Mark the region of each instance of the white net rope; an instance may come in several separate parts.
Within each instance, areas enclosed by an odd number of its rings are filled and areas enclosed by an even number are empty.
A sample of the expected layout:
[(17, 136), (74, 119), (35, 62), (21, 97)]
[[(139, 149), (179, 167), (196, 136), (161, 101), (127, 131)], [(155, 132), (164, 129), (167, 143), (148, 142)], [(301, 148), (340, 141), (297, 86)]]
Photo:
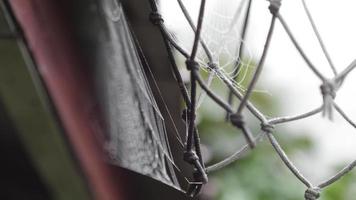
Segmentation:
[[(236, 77), (244, 73), (243, 69), (252, 66), (252, 54), (244, 44), (249, 16), (252, 0), (237, 1), (227, 9), (223, 1), (216, 5), (203, 0), (195, 7), (200, 12), (195, 16), (191, 16), (182, 0), (177, 1), (188, 25), (187, 30), (191, 31), (190, 37), (177, 39), (169, 33), (159, 12), (155, 1), (151, 0), (152, 13), (150, 17), (152, 22), (159, 27), (167, 46), (168, 53), (171, 60), (174, 73), (178, 83), (181, 87), (182, 94), (186, 104), (186, 108), (183, 115), (187, 126), (187, 134), (185, 144), (184, 160), (189, 163), (195, 168), (194, 179), (187, 190), (187, 194), (193, 196), (199, 193), (201, 188), (208, 180), (207, 174), (220, 169), (237, 160), (246, 152), (254, 147), (266, 136), (284, 164), (307, 189), (304, 196), (306, 200), (314, 200), (319, 198), (322, 190), (333, 183), (352, 170), (356, 166), (356, 161), (352, 162), (334, 175), (327, 179), (318, 183), (313, 183), (299, 170), (289, 158), (274, 135), (274, 127), (280, 124), (307, 118), (319, 113), (331, 120), (334, 112), (338, 113), (352, 126), (356, 128), (355, 124), (334, 100), (338, 91), (342, 86), (345, 79), (356, 66), (356, 59), (340, 71), (337, 71), (324, 43), (305, 1), (302, 0), (303, 7), (321, 48), (333, 74), (332, 78), (326, 77), (310, 59), (308, 55), (301, 46), (279, 10), (282, 5), (280, 0), (270, 0), (268, 9), (272, 15), (261, 56), (257, 58), (258, 62), (253, 70), (253, 74), (247, 85), (243, 86)], [(320, 82), (320, 91), (323, 101), (321, 105), (310, 111), (293, 116), (281, 117), (266, 117), (249, 99), (261, 74), (268, 52), (275, 25), (278, 21), (301, 57)], [(199, 135), (195, 125), (196, 112), (205, 93), (215, 102), (228, 113), (228, 118), (235, 127), (241, 130), (245, 137), (247, 144), (231, 156), (213, 165), (206, 167), (202, 159)], [(173, 57), (173, 47), (186, 58), (186, 66), (190, 74), (190, 89), (184, 88), (181, 75)], [(243, 109), (248, 110), (261, 123), (260, 133), (254, 137), (244, 119)], [(218, 77), (229, 91), (230, 97), (227, 101), (210, 88), (211, 80)], [(231, 97), (241, 100), (236, 109), (231, 103)], [(206, 82), (202, 77), (204, 71), (210, 73)], [(204, 91), (202, 96), (197, 94), (197, 85)], [(189, 47), (184, 44), (194, 44)], [(242, 82), (246, 78), (242, 75)], [(260, 3), (258, 0), (252, 3)]]

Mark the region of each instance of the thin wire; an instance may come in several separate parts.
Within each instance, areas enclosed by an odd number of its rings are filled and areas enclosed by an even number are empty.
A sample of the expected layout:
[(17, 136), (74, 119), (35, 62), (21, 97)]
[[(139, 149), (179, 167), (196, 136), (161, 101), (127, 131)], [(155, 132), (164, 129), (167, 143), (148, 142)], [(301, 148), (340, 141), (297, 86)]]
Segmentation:
[[(242, 10), (243, 4), (244, 4), (246, 0), (241, 0), (240, 4), (238, 6), (229, 27), (228, 31), (225, 33), (228, 34), (232, 30), (234, 26), (237, 22), (240, 16)], [(249, 5), (251, 1), (252, 0), (249, 0)]]
[[(219, 162), (214, 164), (207, 167), (206, 168), (207, 173), (210, 173), (219, 170), (236, 161), (237, 160), (241, 159), (250, 149), (249, 145), (244, 145), (243, 147), (236, 152), (230, 156)], [(263, 136), (266, 135), (262, 132), (255, 137), (254, 142), (254, 143), (258, 143), (262, 141), (263, 141)]]
[(278, 12), (277, 17), (281, 23), (286, 32), (294, 45), (298, 51), (309, 67), (322, 81), (326, 81), (326, 79), (321, 73), (314, 65), (306, 55), (303, 50), (300, 46), (299, 44), (292, 33), (289, 27), (282, 16)]
[(350, 63), (348, 67), (347, 67), (340, 73), (334, 78), (337, 82), (339, 81), (343, 81), (341, 80), (344, 79), (351, 71), (355, 69), (356, 65), (356, 60), (353, 60), (351, 64)]
[[(188, 136), (187, 140), (186, 149), (185, 155), (191, 156), (194, 155), (192, 151), (193, 139), (194, 137), (195, 150), (199, 150), (198, 161), (192, 158), (187, 158), (187, 162), (194, 165), (195, 168), (199, 174), (198, 175), (201, 179), (204, 182), (200, 184), (190, 184), (188, 189), (187, 194), (193, 197), (199, 193), (202, 187), (202, 184), (207, 182), (207, 176), (205, 171), (201, 153), (200, 148), (200, 141), (198, 133), (195, 128), (196, 106), (196, 74), (199, 69), (199, 64), (194, 61), (196, 56), (201, 33), (204, 16), (205, 6), (205, 0), (201, 0), (201, 3), (198, 17), (197, 28), (195, 32), (195, 36), (193, 45), (191, 53), (189, 57), (186, 62), (188, 69), (191, 70), (190, 76), (191, 80), (191, 101), (188, 114), (190, 115), (189, 122)], [(198, 179), (194, 176), (194, 180)]]
[[(170, 35), (163, 24), (163, 20), (161, 16), (158, 12), (156, 4), (154, 0), (150, 0), (151, 6), (152, 11), (150, 17), (152, 23), (159, 26), (163, 37), (164, 38), (166, 47), (169, 52), (169, 59), (171, 63), (173, 68), (173, 72), (176, 73), (176, 77), (180, 80), (176, 80), (181, 83), (181, 89), (182, 95), (186, 95), (185, 102), (190, 109), (193, 109), (194, 112), (187, 112), (190, 116), (189, 121), (190, 121), (188, 129), (187, 140), (186, 153), (188, 153), (188, 156), (193, 156), (193, 158), (187, 158), (187, 161), (191, 164), (193, 164), (200, 174), (202, 180), (206, 180), (204, 183), (207, 181), (207, 176), (205, 173), (203, 160), (200, 147), (200, 140), (199, 135), (194, 123), (195, 113), (195, 107), (196, 85), (195, 78), (192, 72), (191, 77), (192, 81), (191, 88), (191, 97), (190, 101), (187, 95), (187, 91), (183, 83), (174, 59), (172, 50), (169, 43), (170, 40), (173, 41)], [(188, 181), (189, 187), (186, 194), (194, 196), (199, 193), (202, 187), (202, 183), (198, 184), (190, 184)], [(195, 153), (191, 154), (192, 148), (193, 138), (197, 156), (199, 161), (195, 160), (194, 155)], [(192, 61), (188, 57), (187, 53), (187, 61)], [(202, 4), (201, 8), (204, 9), (204, 4)], [(186, 115), (186, 117), (186, 123), (188, 120)], [(195, 68), (190, 70), (195, 71)], [(176, 47), (180, 47), (177, 44)], [(182, 50), (181, 53), (185, 53)], [(190, 64), (195, 64), (194, 62)], [(190, 159), (192, 162), (189, 161)]]
[(236, 114), (241, 114), (243, 109), (245, 106), (248, 99), (251, 94), (254, 87), (257, 82), (258, 79), (263, 67), (264, 63), (269, 47), (273, 32), (276, 19), (276, 17), (277, 16), (273, 15), (271, 21), (270, 26), (265, 44), (263, 52), (258, 65), (257, 64), (256, 70), (245, 94), (241, 101), (237, 110)]
[[(190, 68), (191, 72), (190, 76), (191, 80), (191, 98), (190, 96), (191, 101), (188, 114), (190, 115), (189, 122), (190, 120), (189, 125), (187, 143), (186, 148), (188, 152), (191, 151), (193, 143), (193, 137), (195, 126), (195, 120), (196, 92), (196, 79), (194, 71), (195, 71), (195, 68)], [(186, 61), (190, 61), (190, 64), (193, 64), (197, 52), (198, 46), (198, 44), (200, 40), (200, 36), (202, 28), (203, 21), (205, 8), (205, 0), (201, 0), (201, 3), (198, 18), (197, 28), (195, 32), (195, 37), (192, 50), (190, 56)], [(187, 62), (187, 68), (192, 67), (194, 66), (189, 66)]]
[(198, 82), (200, 86), (207, 94), (210, 98), (214, 100), (214, 102), (215, 102), (228, 112), (231, 113), (233, 112), (233, 109), (217, 95), (212, 91), (209, 88), (204, 82), (198, 73), (194, 72), (196, 73), (195, 75), (196, 79)]
[[(280, 0), (270, 0), (270, 10), (273, 16), (261, 58), (253, 77), (244, 95), (237, 89), (239, 83), (226, 77), (227, 74), (224, 70), (224, 65), (219, 68), (212, 64), (212, 59), (211, 52), (205, 43), (200, 37), (204, 11), (205, 1), (201, 2), (197, 26), (196, 28), (181, 0), (177, 0), (183, 12), (195, 34), (193, 47), (190, 55), (173, 40), (163, 23), (160, 24), (161, 32), (169, 47), (171, 45), (179, 51), (190, 63), (187, 67), (191, 69), (191, 103), (187, 103), (192, 111), (190, 114), (190, 120), (187, 140), (191, 139), (191, 147), (194, 138), (194, 145), (196, 150), (199, 155), (199, 162), (194, 164), (197, 170), (204, 170), (204, 165), (200, 150), (200, 138), (194, 123), (195, 111), (196, 84), (197, 82), (210, 98), (229, 113), (233, 112), (232, 107), (213, 92), (200, 76), (199, 71), (199, 67), (195, 60), (197, 52), (198, 43), (201, 43), (210, 63), (206, 65), (203, 61), (199, 61), (202, 67), (207, 66), (201, 69), (211, 70), (229, 89), (231, 94), (237, 97), (241, 102), (236, 113), (241, 114), (242, 110), (245, 106), (262, 123), (261, 128), (267, 135), (271, 144), (282, 160), (293, 174), (303, 183), (309, 188), (306, 192), (306, 198), (311, 193), (335, 182), (355, 167), (356, 161), (350, 164), (328, 180), (315, 187), (302, 174), (290, 160), (276, 139), (272, 134), (273, 125), (290, 122), (306, 118), (316, 114), (323, 110), (323, 105), (305, 113), (293, 116), (277, 117), (268, 120), (248, 99), (261, 72), (271, 39), (276, 18), (278, 18), (294, 45), (309, 67), (323, 82), (323, 84), (328, 83), (333, 84), (331, 90), (337, 91), (341, 85), (344, 79), (356, 66), (356, 60), (353, 62), (339, 74), (337, 74), (333, 64), (307, 7), (304, 1), (303, 2), (307, 15), (327, 59), (334, 72), (335, 76), (332, 80), (327, 80), (312, 63), (306, 55), (293, 35), (283, 18), (278, 12), (280, 4)], [(225, 159), (217, 163), (206, 168), (206, 172), (211, 172), (219, 169), (241, 158), (241, 156), (249, 150), (248, 145), (244, 147)], [(347, 121), (355, 128), (355, 124), (335, 102), (331, 103), (342, 116)], [(195, 194), (200, 191), (202, 182), (193, 181), (190, 189)], [(261, 133), (252, 140), (257, 142), (262, 141), (264, 133)], [(238, 60), (241, 60), (242, 42), (239, 48), (239, 56)], [(248, 12), (245, 19), (246, 25), (248, 20)], [(177, 65), (174, 73), (178, 75)], [(175, 62), (174, 58), (169, 61)], [(238, 71), (234, 69), (233, 73)], [(170, 52), (173, 49), (169, 48)]]
[[(191, 27), (196, 34), (197, 34), (197, 32), (192, 20), (186, 8), (182, 2), (180, 1), (182, 0), (178, 0), (178, 2), (180, 6), (182, 11)], [(205, 43), (201, 38), (200, 41), (201, 42), (204, 49), (209, 58), (209, 62), (213, 63), (212, 56), (208, 56), (210, 55), (211, 55), (211, 51), (209, 49), (205, 44)], [(205, 87), (203, 88), (206, 93), (206, 89), (210, 87), (208, 86), (210, 85), (204, 84)], [(193, 48), (192, 53), (194, 49), (194, 44), (193, 46)], [(222, 104), (221, 100), (219, 103), (220, 104)], [(249, 1), (249, 6), (251, 6), (250, 3)], [(212, 94), (210, 91), (210, 95)], [(225, 108), (226, 109), (227, 109), (226, 105)], [(246, 25), (245, 29), (247, 27)], [(217, 99), (216, 97), (215, 99)]]
[(167, 30), (167, 29), (163, 23), (162, 24), (161, 26), (160, 24), (160, 28), (163, 34), (163, 38), (164, 36), (165, 40), (168, 40), (172, 46), (186, 58), (190, 57), (189, 56), (189, 53), (183, 48), (176, 43), (170, 34)]
[(268, 120), (268, 123), (273, 124), (279, 124), (283, 123), (290, 122), (306, 118), (321, 112), (323, 107), (321, 106), (311, 111), (298, 115), (294, 116), (279, 117), (273, 118)]
[[(265, 116), (249, 101), (247, 101), (246, 104), (246, 106), (253, 115), (262, 122), (267, 122), (267, 120)], [(241, 100), (243, 97), (243, 95), (235, 88), (234, 87), (228, 79), (224, 76), (220, 76), (221, 80), (223, 80), (223, 81), (237, 98)], [(227, 103), (226, 104), (230, 107)]]
[[(157, 136), (152, 132), (154, 131), (151, 125), (147, 120), (145, 116), (145, 112), (140, 104), (138, 105), (141, 116), (144, 121), (144, 126), (148, 128), (149, 132), (150, 132), (157, 143), (159, 148), (162, 150), (163, 154), (176, 170), (181, 173), (181, 171), (175, 163), (172, 156), (168, 143), (168, 141), (166, 135), (163, 136), (165, 136), (164, 140), (161, 138), (157, 138)], [(128, 24), (128, 32), (130, 32), (132, 36), (133, 41), (136, 46), (138, 50), (139, 51), (134, 53), (142, 54), (143, 61), (148, 67), (145, 57), (142, 53), (143, 53), (141, 48), (135, 35), (131, 30), (132, 30), (130, 24)], [(153, 74), (149, 68), (149, 72), (150, 72), (154, 82), (159, 94), (162, 99), (163, 103), (167, 106), (164, 101), (158, 87)], [(131, 75), (131, 79), (133, 75), (133, 70), (129, 66), (128, 71)], [(127, 46), (127, 41), (121, 41), (125, 49)], [(163, 142), (168, 151), (167, 153), (164, 147), (163, 148), (162, 142)], [(176, 180), (174, 176), (171, 176), (172, 180), (174, 181)], [(135, 96), (137, 96), (139, 91), (135, 91)], [(173, 119), (171, 119), (171, 121), (175, 127), (175, 125)], [(177, 140), (181, 142), (181, 141), (177, 136)], [(169, 115), (170, 115), (169, 110), (167, 110), (168, 114)], [(155, 109), (156, 113), (160, 111), (156, 110)], [(173, 168), (169, 166), (167, 166), (171, 169)], [(153, 107), (155, 106), (150, 102)], [(142, 67), (142, 64), (138, 66)], [(151, 88), (147, 88), (148, 91)]]
[(200, 40), (201, 30), (202, 32), (202, 27), (204, 16), (205, 6), (206, 0), (201, 0), (200, 11), (199, 11), (197, 27), (195, 32), (195, 36), (192, 50), (190, 55), (190, 59), (193, 60), (194, 60), (197, 52), (198, 46)]
[[(203, 103), (206, 95), (206, 93), (203, 89), (203, 92), (201, 92), (198, 98), (196, 109), (197, 111)], [(209, 77), (208, 75), (206, 86), (210, 88), (211, 85), (214, 79), (215, 73), (212, 71), (210, 71), (209, 73)]]
[[(180, 8), (189, 24), (191, 28), (195, 34), (197, 33), (197, 29), (194, 24), (193, 20), (189, 14), (189, 13), (185, 6), (181, 0), (177, 0), (178, 4), (179, 4)], [(214, 62), (213, 58), (212, 53), (206, 44), (203, 38), (201, 36), (200, 39), (199, 39), (204, 51), (208, 58), (209, 62), (213, 63)], [(198, 109), (203, 101), (206, 95), (206, 93), (204, 92), (200, 94), (197, 101), (196, 109)], [(209, 74), (207, 86), (210, 87), (210, 85), (214, 76), (213, 72), (211, 71), (210, 70)]]
[(324, 188), (330, 185), (338, 180), (351, 171), (356, 165), (356, 160), (354, 161), (345, 167), (336, 174), (327, 180), (318, 185), (319, 188)]
[(337, 71), (329, 54), (327, 50), (316, 26), (309, 10), (306, 4), (305, 0), (302, 0), (302, 3), (305, 11), (312, 26), (314, 32), (317, 37), (317, 38), (325, 56), (326, 57), (329, 64), (335, 76), (336, 74), (337, 76)]
[(163, 153), (167, 158), (170, 163), (180, 172), (182, 172), (181, 171), (175, 163), (173, 159), (173, 157), (170, 151), (168, 152), (166, 152), (166, 151), (162, 144), (160, 139), (153, 133), (152, 132), (154, 131), (153, 128), (146, 118), (144, 113), (145, 113), (140, 105), (139, 106), (140, 113), (143, 119), (145, 124), (144, 126), (147, 126), (148, 130), (150, 131), (152, 135), (155, 140), (156, 142), (157, 140), (157, 145), (159, 146)]
[(199, 159), (199, 161), (201, 165), (205, 172), (205, 165), (203, 159), (201, 148), (200, 141), (199, 132), (198, 134), (198, 130), (195, 126), (194, 130), (194, 134), (195, 150)]
[(178, 141), (183, 148), (184, 146), (184, 144), (182, 140), (177, 127), (170, 112), (168, 108), (168, 106), (165, 102), (162, 94), (158, 85), (156, 81), (156, 79), (148, 64), (147, 60), (143, 53), (143, 51), (136, 36), (133, 31), (131, 31), (133, 38), (133, 39), (140, 54), (142, 55), (143, 61), (147, 67), (149, 73), (152, 78), (153, 82), (159, 97), (163, 104), (167, 114), (168, 114), (169, 118), (174, 130), (175, 136)]
[(356, 123), (352, 121), (340, 107), (334, 102), (333, 101), (333, 105), (336, 110), (349, 124), (355, 128), (356, 128)]
[[(185, 85), (180, 73), (177, 65), (174, 58), (173, 51), (171, 45), (168, 40), (164, 39), (163, 41), (164, 41), (166, 47), (169, 60), (170, 60), (171, 68), (175, 77), (177, 83), (180, 89), (181, 93), (181, 94), (186, 105), (186, 107), (189, 107), (190, 103), (190, 98), (188, 92), (188, 90)], [(164, 33), (164, 28), (161, 28), (163, 26), (160, 26), (161, 34), (163, 35)]]
[(313, 186), (312, 185), (309, 181), (309, 180), (305, 178), (293, 163), (293, 162), (290, 161), (288, 157), (285, 153), (283, 149), (281, 147), (278, 142), (270, 131), (265, 134), (268, 136), (270, 142), (274, 148), (277, 153), (285, 164), (296, 177), (304, 184), (309, 188)]
[(193, 71), (196, 71), (193, 69), (191, 69), (191, 95), (190, 97), (191, 101), (189, 109), (188, 115), (190, 115), (188, 119), (189, 120), (188, 129), (188, 136), (186, 144), (186, 149), (189, 153), (192, 149), (193, 143), (193, 137), (195, 126), (195, 122), (196, 112), (195, 114), (196, 106), (196, 83), (195, 79), (196, 79)]
[[(178, 84), (180, 88), (184, 100), (187, 107), (189, 107), (191, 104), (190, 98), (189, 98), (187, 89), (184, 84), (181, 76), (179, 72), (178, 68), (174, 59), (173, 52), (169, 43), (165, 38), (164, 42), (166, 46), (167, 50), (171, 65), (172, 65), (172, 69), (175, 76)], [(198, 131), (196, 127), (194, 127), (194, 137), (195, 149), (198, 156), (200, 160), (200, 162), (203, 168), (204, 168), (204, 164), (203, 162), (202, 155), (200, 147), (200, 140)], [(164, 33), (163, 26), (160, 26), (160, 29), (163, 36)], [(186, 122), (188, 121), (186, 117)]]
[[(197, 30), (191, 17), (189, 14), (189, 13), (185, 6), (181, 0), (177, 0), (178, 3), (185, 17), (194, 33), (196, 34)], [(211, 52), (207, 46), (203, 38), (200, 38), (200, 42), (210, 62), (213, 62), (213, 57)]]
[[(248, 3), (247, 10), (244, 18), (243, 27), (241, 33), (241, 39), (238, 50), (238, 54), (237, 61), (239, 61), (240, 62), (236, 62), (233, 68), (234, 69), (232, 77), (236, 77), (237, 79), (239, 70), (241, 67), (242, 59), (242, 55), (244, 46), (244, 42), (245, 40), (248, 27), (249, 21), (250, 12), (252, 4), (252, 0), (249, 0)], [(232, 104), (233, 96), (232, 92), (230, 90), (229, 92), (228, 98), (228, 102), (230, 105)], [(228, 119), (228, 115), (226, 115), (226, 119)]]

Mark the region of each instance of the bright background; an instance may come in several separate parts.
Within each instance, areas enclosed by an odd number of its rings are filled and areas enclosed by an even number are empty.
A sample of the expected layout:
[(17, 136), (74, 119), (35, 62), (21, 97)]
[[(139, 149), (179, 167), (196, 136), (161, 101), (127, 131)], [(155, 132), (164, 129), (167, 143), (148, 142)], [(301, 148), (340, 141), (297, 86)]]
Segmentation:
[[(270, 48), (260, 80), (254, 95), (256, 104), (268, 116), (274, 117), (279, 116), (294, 115), (312, 110), (322, 104), (322, 99), (319, 88), (321, 82), (312, 72), (298, 53), (279, 22), (277, 21)], [(277, 138), (281, 140), (281, 145), (286, 148), (295, 164), (312, 182), (317, 183), (332, 175), (342, 166), (353, 161), (356, 157), (356, 131), (338, 113), (334, 112), (334, 120), (330, 121), (319, 114), (309, 118), (278, 126), (276, 133)], [(206, 198), (213, 199), (269, 199), (268, 193), (257, 196), (252, 194), (275, 185), (277, 191), (282, 188), (284, 197), (271, 196), (271, 199), (301, 199), (303, 188), (285, 167), (265, 141), (261, 148), (238, 163), (213, 175), (212, 182), (206, 191)], [(354, 25), (356, 2), (347, 0), (334, 1), (330, 0), (315, 0), (306, 2), (327, 49), (339, 73), (356, 58), (356, 29)], [(207, 153), (211, 162), (223, 157), (229, 155), (241, 146), (243, 140), (236, 130), (223, 122), (224, 113), (207, 99), (200, 110), (200, 126), (204, 143), (210, 149)], [(331, 78), (333, 74), (304, 11), (301, 0), (293, 1), (282, 1), (281, 13), (307, 55), (322, 73)], [(203, 37), (213, 50), (215, 56), (225, 62), (232, 58), (217, 52), (221, 44), (219, 30), (226, 29), (240, 1), (224, 0), (208, 0), (206, 10), (206, 16), (203, 26)], [(252, 4), (250, 22), (245, 45), (247, 49), (246, 58), (254, 62), (258, 61), (261, 55), (271, 17), (268, 9), (269, 3), (265, 1), (258, 1), (254, 0)], [(176, 0), (164, 0), (161, 4), (166, 24), (177, 39), (179, 43), (187, 49), (191, 49), (193, 34), (178, 5)], [(351, 72), (337, 94), (336, 101), (351, 119), (356, 120), (356, 89), (352, 86), (356, 85), (356, 72)], [(351, 195), (356, 195), (352, 190), (355, 186), (349, 178), (355, 175), (350, 175), (323, 193), (322, 199), (352, 199)], [(200, 2), (185, 0), (184, 3), (195, 21), (196, 20)], [(256, 169), (256, 165), (270, 165), (265, 162), (271, 163), (272, 169), (279, 169), (263, 179), (264, 173), (270, 173), (263, 167)], [(245, 176), (257, 179), (249, 185), (240, 178)], [(226, 45), (226, 51), (233, 52), (234, 40)], [(215, 80), (214, 89), (219, 92), (224, 90)], [(282, 176), (275, 182), (268, 180), (274, 176)], [(236, 33), (230, 37), (240, 37)], [(267, 154), (262, 157), (256, 154)], [(236, 31), (241, 27), (237, 24)], [(270, 149), (264, 152), (264, 148)], [(255, 175), (261, 178), (251, 177)], [(203, 55), (201, 50), (199, 55)]]

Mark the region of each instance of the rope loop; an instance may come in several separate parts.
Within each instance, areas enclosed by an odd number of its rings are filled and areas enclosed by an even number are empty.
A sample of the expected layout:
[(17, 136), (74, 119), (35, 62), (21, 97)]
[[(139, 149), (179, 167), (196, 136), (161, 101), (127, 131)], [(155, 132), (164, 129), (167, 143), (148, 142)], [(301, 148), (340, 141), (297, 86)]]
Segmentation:
[(281, 0), (269, 0), (270, 2), (269, 9), (271, 14), (275, 16), (278, 14), (281, 4)]
[(156, 25), (160, 25), (164, 23), (164, 21), (161, 15), (162, 14), (160, 14), (157, 12), (151, 12), (149, 18), (152, 24)]
[(321, 188), (315, 187), (313, 188), (308, 188), (305, 192), (305, 196), (304, 194), (305, 200), (315, 200), (319, 199), (321, 190), (319, 189)]
[(334, 99), (336, 96), (336, 87), (334, 82), (330, 81), (324, 81), (324, 82), (320, 87), (321, 92), (323, 96), (329, 95), (330, 96)]
[(333, 100), (336, 96), (336, 94), (337, 86), (335, 82), (330, 80), (327, 80), (323, 82), (323, 83), (320, 87), (321, 93), (323, 97), (323, 116), (327, 115), (329, 119), (332, 119), (332, 112)]

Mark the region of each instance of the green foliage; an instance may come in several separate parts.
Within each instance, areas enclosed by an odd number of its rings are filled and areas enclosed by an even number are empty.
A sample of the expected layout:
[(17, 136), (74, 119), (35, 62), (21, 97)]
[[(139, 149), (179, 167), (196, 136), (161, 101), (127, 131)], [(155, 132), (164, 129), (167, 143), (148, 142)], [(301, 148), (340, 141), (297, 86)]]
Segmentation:
[[(355, 172), (353, 172), (346, 176), (345, 176), (341, 179), (333, 184), (327, 188), (326, 189), (323, 194), (323, 200), (351, 200), (355, 199), (356, 195), (356, 184), (355, 182), (356, 176)], [(341, 169), (341, 166), (334, 170), (336, 171)]]
[[(303, 194), (304, 188), (291, 174), (276, 155), (273, 149), (267, 142), (260, 144), (256, 150), (252, 151), (244, 158), (217, 172), (211, 175), (218, 189), (215, 199), (224, 200), (234, 200), (238, 199), (249, 200), (258, 200), (262, 199), (267, 200), (295, 200), (300, 199)], [(234, 140), (243, 140), (243, 138), (238, 136), (240, 133), (233, 128), (224, 124), (203, 119), (201, 124), (202, 130), (212, 130), (207, 132), (201, 131), (205, 133), (204, 138), (208, 144), (218, 143), (218, 147), (213, 148), (213, 155), (219, 155), (212, 159), (214, 163), (223, 158), (224, 150), (220, 150), (225, 148), (229, 141)], [(311, 141), (307, 138), (300, 137), (292, 140), (283, 140), (283, 146), (287, 147), (286, 151), (292, 155), (301, 149), (310, 148)], [(222, 142), (217, 141), (222, 140)]]

